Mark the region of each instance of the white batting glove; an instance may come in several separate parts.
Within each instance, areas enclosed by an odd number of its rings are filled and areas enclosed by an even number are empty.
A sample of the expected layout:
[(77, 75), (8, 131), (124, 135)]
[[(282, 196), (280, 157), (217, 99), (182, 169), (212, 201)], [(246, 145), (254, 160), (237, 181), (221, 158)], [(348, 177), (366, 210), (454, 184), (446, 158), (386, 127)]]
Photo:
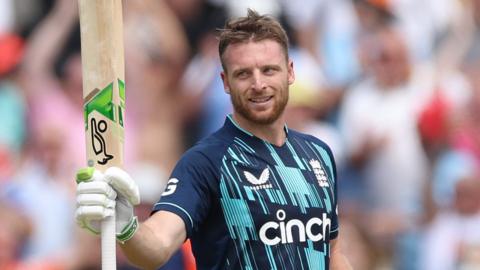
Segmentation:
[(101, 233), (101, 221), (107, 217), (116, 215), (116, 234), (117, 240), (123, 243), (131, 238), (138, 228), (138, 222), (137, 218), (134, 214), (133, 206), (140, 203), (139, 191), (138, 187), (131, 177), (123, 170), (117, 167), (110, 167), (103, 173), (91, 167), (79, 169), (76, 176), (77, 186), (77, 207), (75, 217), (79, 226), (97, 234)]

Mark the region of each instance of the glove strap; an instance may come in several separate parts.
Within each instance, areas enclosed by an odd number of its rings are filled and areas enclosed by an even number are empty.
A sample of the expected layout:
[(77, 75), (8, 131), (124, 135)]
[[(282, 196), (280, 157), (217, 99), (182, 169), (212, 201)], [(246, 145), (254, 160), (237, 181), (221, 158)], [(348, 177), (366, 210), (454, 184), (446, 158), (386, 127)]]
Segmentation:
[(118, 241), (122, 244), (123, 244), (127, 241), (132, 238), (135, 233), (138, 229), (138, 220), (136, 216), (134, 216), (128, 225), (118, 234), (116, 236), (117, 241)]

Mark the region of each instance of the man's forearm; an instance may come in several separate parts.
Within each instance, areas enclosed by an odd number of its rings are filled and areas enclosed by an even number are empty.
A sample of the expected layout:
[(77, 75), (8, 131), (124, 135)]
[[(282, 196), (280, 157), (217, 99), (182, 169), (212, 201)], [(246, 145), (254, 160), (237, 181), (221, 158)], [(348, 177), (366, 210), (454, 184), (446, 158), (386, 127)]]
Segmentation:
[(339, 252), (335, 253), (337, 254), (332, 254), (331, 261), (331, 269), (334, 270), (353, 270), (353, 269), (347, 258), (345, 257), (343, 253)]
[(353, 269), (351, 265), (346, 257), (341, 250), (339, 238), (336, 239), (331, 241), (331, 250), (330, 265), (330, 269), (335, 270), (351, 270)]
[(138, 230), (132, 238), (123, 244), (120, 244), (121, 249), (129, 261), (131, 263), (144, 269), (156, 269), (165, 263), (171, 255), (169, 252), (170, 248), (167, 248), (168, 244), (161, 240), (147, 224), (144, 223), (140, 225)]

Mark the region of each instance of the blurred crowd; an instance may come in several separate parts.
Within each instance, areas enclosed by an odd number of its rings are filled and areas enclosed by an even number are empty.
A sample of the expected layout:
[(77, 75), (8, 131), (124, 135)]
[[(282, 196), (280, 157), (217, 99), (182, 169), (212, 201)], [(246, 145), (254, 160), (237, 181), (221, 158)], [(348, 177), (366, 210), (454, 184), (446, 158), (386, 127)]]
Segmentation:
[[(140, 1), (123, 1), (126, 75), (126, 169), (139, 184), (143, 203), (135, 211), (144, 220), (162, 192), (169, 173), (181, 154), (196, 141), (220, 127), (231, 110), (229, 96), (224, 93), (220, 74), (216, 34), (227, 18), (246, 14), (247, 7), (277, 17), (288, 30), (297, 81), (291, 87), (287, 115), (289, 127), (315, 135), (331, 145), (337, 162), (342, 247), (356, 270), (382, 269), (429, 270), (480, 269), (480, 0), (242, 0), (144, 0)], [(75, 197), (75, 170), (86, 165), (79, 27), (76, 0), (0, 0), (0, 269), (100, 269), (100, 240), (78, 229), (74, 221)], [(163, 269), (192, 269), (192, 259), (187, 243)], [(118, 269), (130, 269), (125, 260), (119, 252)]]

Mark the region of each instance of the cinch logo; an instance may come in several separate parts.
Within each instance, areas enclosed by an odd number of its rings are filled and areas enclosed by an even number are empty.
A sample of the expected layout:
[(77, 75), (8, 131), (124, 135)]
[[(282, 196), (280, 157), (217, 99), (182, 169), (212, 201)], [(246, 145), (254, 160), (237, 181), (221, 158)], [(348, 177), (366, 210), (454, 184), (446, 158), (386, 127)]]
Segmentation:
[[(278, 222), (272, 221), (265, 223), (260, 229), (259, 234), (262, 242), (267, 245), (276, 245), (280, 243), (284, 244), (287, 243), (292, 243), (296, 241), (304, 242), (308, 239), (315, 242), (323, 239), (327, 232), (329, 232), (331, 227), (331, 220), (327, 217), (326, 213), (322, 213), (322, 219), (315, 217), (310, 219), (304, 224), (302, 220), (296, 219), (285, 221), (286, 217), (286, 212), (281, 209), (277, 211), (276, 215)], [(318, 231), (315, 227), (321, 228), (321, 232)], [(294, 236), (294, 232), (299, 235)]]
[(161, 196), (166, 196), (174, 193), (177, 187), (177, 183), (180, 181), (176, 178), (172, 178), (168, 180), (165, 191), (163, 192)]

